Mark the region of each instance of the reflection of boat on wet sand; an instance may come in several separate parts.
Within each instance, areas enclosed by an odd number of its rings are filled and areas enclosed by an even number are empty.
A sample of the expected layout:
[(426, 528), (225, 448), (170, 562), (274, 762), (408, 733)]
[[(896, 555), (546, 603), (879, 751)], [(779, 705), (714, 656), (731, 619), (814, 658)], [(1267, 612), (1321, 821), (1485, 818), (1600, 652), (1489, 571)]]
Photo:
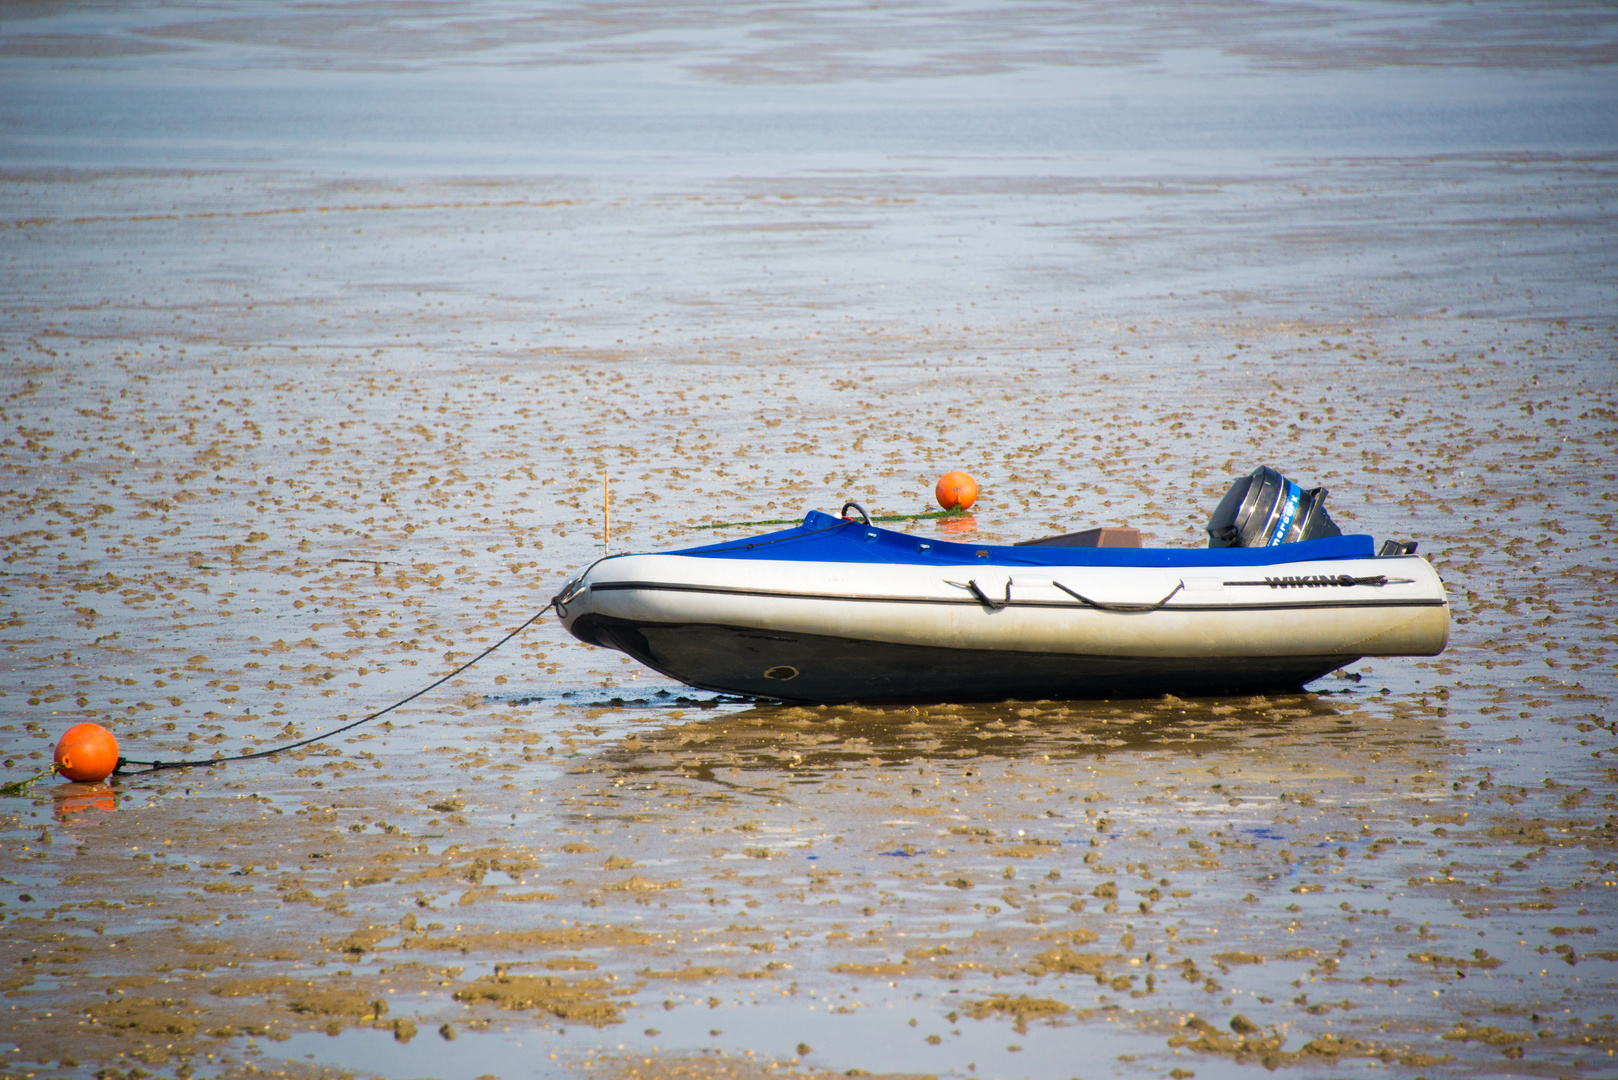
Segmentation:
[(792, 701), (1030, 699), (1295, 687), (1364, 656), (1436, 655), (1447, 642), (1449, 614), (1443, 586), (1426, 561), (1412, 554), (1376, 555), (1371, 537), (1333, 535), (1272, 546), (1186, 549), (1038, 545), (980, 546), (923, 538), (813, 511), (796, 527), (744, 540), (661, 554), (634, 554), (604, 558), (566, 586), (554, 602), (566, 628), (584, 642), (620, 650), (659, 672), (700, 688)]

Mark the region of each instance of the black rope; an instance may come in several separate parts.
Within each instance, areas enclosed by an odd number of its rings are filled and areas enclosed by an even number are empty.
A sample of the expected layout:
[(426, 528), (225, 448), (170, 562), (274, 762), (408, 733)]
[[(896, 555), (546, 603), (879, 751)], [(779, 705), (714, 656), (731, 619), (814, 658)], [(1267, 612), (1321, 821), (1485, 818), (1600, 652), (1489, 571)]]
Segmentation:
[[(126, 765), (144, 766), (142, 772), (123, 775), (138, 775), (167, 770), (217, 766), (222, 764), (260, 759), (300, 748), (324, 740), (353, 729), (389, 713), (433, 690), (466, 671), (522, 632), (553, 608), (562, 616), (566, 606), (561, 594), (557, 594), (546, 606), (500, 640), (466, 663), (420, 690), (395, 703), (336, 729), (279, 747), (237, 755), (208, 759), (183, 759), (175, 761), (152, 760), (146, 761), (119, 757), (112, 775), (123, 774)], [(814, 535), (851, 525), (851, 521), (844, 519), (832, 525), (797, 536), (790, 535), (766, 542), (761, 546)], [(608, 559), (622, 557), (609, 555), (597, 560), (574, 580), (582, 580), (596, 565)], [(752, 549), (756, 542), (743, 542), (740, 547)], [(718, 550), (734, 550), (738, 548), (722, 548)]]
[(1070, 595), (1089, 606), (1102, 611), (1117, 613), (1147, 613), (1156, 611), (1162, 608), (1185, 587), (1183, 580), (1161, 600), (1152, 604), (1129, 604), (1107, 603), (1093, 600), (1058, 582), (1051, 582), (1056, 588)]
[(967, 586), (980, 602), (992, 610), (1001, 610), (1007, 607), (1011, 602), (1010, 592), (1011, 582), (1007, 580), (1004, 600), (996, 600), (988, 596), (975, 580), (968, 580)]
[(605, 555), (597, 559), (565, 583), (562, 591), (555, 595), (541, 611), (555, 609), (558, 618), (567, 618), (566, 605), (584, 591), (583, 582), (594, 569), (603, 562), (632, 555), (637, 553), (629, 552), (616, 555)]
[(511, 632), (474, 658), (422, 689), (395, 703), (336, 729), (279, 747), (232, 756), (209, 759), (184, 759), (176, 761), (151, 760), (143, 761), (120, 757), (114, 769), (114, 775), (121, 773), (126, 765), (146, 766), (141, 772), (126, 775), (138, 775), (165, 770), (215, 766), (231, 762), (254, 760), (293, 750), (337, 735), (362, 725), (395, 710), (438, 687), (469, 669), (540, 619), (552, 605), (547, 605)]

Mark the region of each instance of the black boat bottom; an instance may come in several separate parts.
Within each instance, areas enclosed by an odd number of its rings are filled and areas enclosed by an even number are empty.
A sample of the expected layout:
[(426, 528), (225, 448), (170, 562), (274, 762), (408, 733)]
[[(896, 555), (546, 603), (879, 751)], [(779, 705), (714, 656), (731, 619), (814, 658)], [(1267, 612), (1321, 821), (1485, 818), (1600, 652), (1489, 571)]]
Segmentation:
[(598, 614), (582, 614), (571, 626), (572, 633), (585, 643), (618, 649), (656, 671), (697, 688), (727, 693), (805, 702), (864, 702), (1076, 699), (1160, 695), (1167, 692), (1209, 694), (1293, 689), (1360, 658), (1352, 655), (1233, 658), (1133, 658), (927, 647), (708, 624), (638, 623)]

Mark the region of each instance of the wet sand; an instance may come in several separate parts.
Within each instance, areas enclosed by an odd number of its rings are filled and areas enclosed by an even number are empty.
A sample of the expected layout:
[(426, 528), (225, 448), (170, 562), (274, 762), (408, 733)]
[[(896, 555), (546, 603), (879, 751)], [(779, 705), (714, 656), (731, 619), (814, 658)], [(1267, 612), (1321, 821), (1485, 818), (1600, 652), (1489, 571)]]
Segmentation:
[[(602, 550), (602, 476), (611, 478), (613, 552), (699, 544), (701, 523), (794, 516), (856, 497), (874, 511), (921, 511), (939, 473), (964, 467), (983, 487), (971, 534), (998, 543), (1095, 525), (1134, 524), (1152, 544), (1193, 546), (1227, 482), (1261, 462), (1330, 492), (1344, 530), (1418, 541), (1451, 589), (1452, 646), (1436, 659), (1364, 660), (1297, 693), (1234, 698), (810, 708), (717, 700), (571, 640), (548, 618), (446, 687), (354, 732), (268, 762), (38, 788), (0, 804), (4, 1077), (177, 1076), (1087, 1076), (1607, 1076), (1618, 1044), (1618, 840), (1611, 587), (1618, 442), (1613, 266), (1615, 153), (1551, 122), (1542, 146), (1490, 128), (1434, 122), (1427, 144), (1323, 148), (1276, 120), (1261, 150), (1057, 147), (994, 126), (969, 93), (1040, 106), (1051, 71), (1095, 78), (1100, 60), (1051, 58), (1036, 25), (1005, 34), (1000, 52), (925, 46), (970, 39), (948, 13), (928, 15), (935, 36), (887, 56), (881, 24), (839, 9), (813, 24), (751, 14), (745, 49), (708, 22), (645, 62), (674, 130), (729, 132), (735, 155), (598, 133), (526, 163), (494, 153), (394, 170), (398, 147), (342, 144), (342, 123), (310, 115), (164, 151), (80, 124), (11, 143), (0, 173), (0, 463), (6, 523), (0, 580), (0, 781), (30, 776), (71, 722), (107, 723), (132, 759), (235, 754), (325, 731), (421, 688), (521, 623)], [(1313, 67), (1456, 95), (1500, 93), (1527, 69), (1547, 74), (1520, 116), (1600, 84), (1588, 64), (1612, 28), (1554, 8), (1504, 67), (1476, 23), (1397, 22), (1381, 39), (1324, 16), (1260, 12), (1213, 43), (1243, 69), (1211, 90), (1284, 100)], [(296, 9), (266, 8), (269, 30), (142, 9), (143, 27), (14, 23), (0, 37), (12, 88), (88, 74), (100, 93), (219, 71), (320, 67)], [(467, 37), (428, 46), (364, 7), (325, 58), (359, 100), (397, 85), (427, 99)], [(1177, 120), (1173, 71), (1198, 60), (1137, 26), (1110, 24), (1104, 48), (1130, 91), (1110, 132)], [(739, 86), (810, 128), (783, 88), (824, 87), (828, 156), (783, 150), (771, 124), (735, 128)], [(888, 153), (884, 122), (840, 109), (883, 78), (969, 135), (963, 147), (921, 132)], [(587, 86), (617, 85), (590, 65), (675, 31), (625, 16), (553, 48)], [(251, 86), (230, 82), (218, 115), (256, 108)], [(1463, 94), (1431, 73), (1447, 64), (1478, 83)], [(490, 8), (520, 54), (527, 24)]]

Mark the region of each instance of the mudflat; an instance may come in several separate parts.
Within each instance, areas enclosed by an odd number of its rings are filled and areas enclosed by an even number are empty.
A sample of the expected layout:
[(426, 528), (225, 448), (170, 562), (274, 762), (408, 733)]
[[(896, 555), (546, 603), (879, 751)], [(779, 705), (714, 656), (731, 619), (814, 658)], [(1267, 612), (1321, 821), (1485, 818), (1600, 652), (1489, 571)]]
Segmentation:
[(1006, 542), (1107, 524), (1139, 527), (1147, 544), (1193, 546), (1226, 484), (1261, 463), (1318, 486), (1344, 530), (1418, 542), (1450, 588), (1452, 644), (1435, 659), (1365, 660), (1294, 693), (1250, 697), (811, 708), (715, 698), (573, 640), (547, 617), (452, 682), (355, 731), (272, 759), (72, 785), (49, 779), (0, 804), (0, 1076), (252, 1076), (1152, 1076), (1609, 1075), (1618, 1045), (1618, 839), (1612, 613), (1617, 431), (1612, 18), (1572, 6), (1245, 8), (1180, 21), (1166, 5), (778, 9), (503, 5), (94, 9), (39, 3), (0, 24), (0, 381), (0, 781), (38, 773), (70, 723), (107, 724), (130, 759), (197, 759), (267, 748), (334, 728), (416, 691), (496, 642), (603, 552), (673, 548), (747, 533), (695, 527), (862, 502), (875, 513), (923, 511), (939, 474), (964, 468), (983, 488), (972, 517), (915, 523), (915, 532)]

